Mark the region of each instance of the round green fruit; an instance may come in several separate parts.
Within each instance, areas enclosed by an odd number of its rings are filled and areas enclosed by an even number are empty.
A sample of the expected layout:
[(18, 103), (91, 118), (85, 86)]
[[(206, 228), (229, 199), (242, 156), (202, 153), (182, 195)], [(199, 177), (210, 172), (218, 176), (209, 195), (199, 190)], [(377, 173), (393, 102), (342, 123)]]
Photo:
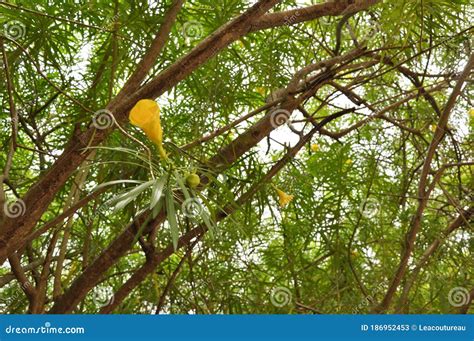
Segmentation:
[(200, 183), (200, 177), (196, 174), (192, 173), (194, 174), (190, 174), (186, 177), (186, 181), (187, 185), (191, 188), (194, 188), (198, 186)]

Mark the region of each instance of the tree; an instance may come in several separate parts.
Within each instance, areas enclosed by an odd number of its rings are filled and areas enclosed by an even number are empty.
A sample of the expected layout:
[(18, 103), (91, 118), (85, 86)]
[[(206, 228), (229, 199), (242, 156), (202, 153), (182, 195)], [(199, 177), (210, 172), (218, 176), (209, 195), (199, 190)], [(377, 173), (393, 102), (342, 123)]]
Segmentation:
[[(473, 180), (472, 141), (473, 113), (472, 92), (473, 44), (469, 22), (474, 7), (466, 0), (395, 1), (359, 0), (298, 4), (294, 1), (261, 0), (250, 6), (246, 1), (126, 1), (95, 2), (85, 5), (2, 2), (2, 65), (5, 82), (1, 84), (2, 146), (1, 234), (0, 238), (2, 309), (9, 313), (189, 313), (434, 313), (469, 312), (472, 297), (472, 196)], [(164, 153), (160, 152), (161, 142), (128, 122), (131, 108), (150, 114), (163, 127)], [(137, 104), (141, 99), (156, 100), (160, 111), (148, 112)]]

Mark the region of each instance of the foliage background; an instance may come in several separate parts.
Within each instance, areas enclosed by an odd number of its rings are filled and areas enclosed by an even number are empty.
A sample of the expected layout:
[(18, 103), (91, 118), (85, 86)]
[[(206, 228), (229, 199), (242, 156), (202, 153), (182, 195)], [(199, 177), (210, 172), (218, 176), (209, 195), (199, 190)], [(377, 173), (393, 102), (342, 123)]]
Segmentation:
[[(298, 22), (298, 15), (286, 18), (285, 24), (246, 34), (220, 51), (159, 97), (166, 149), (182, 177), (194, 169), (212, 179), (200, 198), (215, 225), (199, 242), (186, 244), (164, 259), (121, 300), (113, 296), (147, 260), (143, 238), (107, 269), (77, 305), (64, 312), (97, 313), (115, 301), (114, 313), (367, 313), (375, 310), (386, 295), (406, 247), (405, 240), (420, 204), (418, 197), (423, 165), (444, 108), (472, 53), (472, 4), (466, 0), (391, 0), (373, 5), (351, 16), (341, 30), (341, 55), (355, 49), (354, 37), (373, 54), (347, 60), (347, 67), (329, 78), (342, 87), (354, 86), (352, 98), (326, 82), (301, 105), (316, 122), (343, 109), (355, 108), (324, 126), (269, 182), (295, 197), (289, 205), (281, 209), (273, 187), (261, 179), (300, 138), (291, 128), (309, 133), (312, 121), (299, 110), (293, 110), (291, 127), (286, 124), (273, 130), (220, 173), (217, 168), (205, 168), (206, 162), (272, 111), (264, 110), (221, 134), (184, 151), (179, 149), (271, 101), (277, 89), (286, 88), (296, 71), (308, 65), (333, 58), (341, 13)], [(39, 183), (78, 132), (89, 131), (94, 113), (105, 108), (124, 86), (166, 19), (171, 1), (74, 1), (1, 1), (4, 82), (0, 82), (2, 169), (7, 168), (13, 138), (12, 99), (18, 116), (18, 129), (12, 166), (2, 179), (4, 201), (22, 199)], [(14, 252), (21, 269), (14, 272), (12, 256), (0, 267), (0, 309), (5, 313), (44, 312), (63, 303), (59, 298), (64, 293), (73, 295), (72, 284), (84, 271), (150, 203), (151, 187), (122, 209), (114, 210), (110, 200), (134, 187), (127, 183), (112, 185), (96, 196), (90, 196), (96, 186), (114, 180), (151, 180), (143, 147), (118, 129), (109, 129), (106, 137), (86, 163), (76, 169), (59, 188), (32, 228), (34, 232), (52, 221), (51, 226)], [(473, 274), (472, 199), (473, 178), (472, 155), (473, 114), (472, 77), (469, 73), (453, 107), (427, 176), (432, 182), (437, 171), (445, 167), (427, 201), (408, 267), (386, 312), (417, 313), (472, 312), (468, 292), (474, 288)], [(144, 84), (154, 79), (211, 34), (255, 3), (241, 0), (185, 1), (167, 37), (167, 43), (147, 73)], [(147, 241), (158, 252), (172, 244), (171, 224), (164, 222)], [(199, 220), (184, 216), (175, 197), (180, 237), (199, 225)], [(269, 11), (276, 12), (317, 5), (318, 1), (281, 1)], [(128, 134), (154, 150), (144, 134), (122, 119), (120, 123)], [(83, 198), (89, 198), (66, 219), (53, 220)], [(236, 209), (227, 219), (217, 219), (226, 202)], [(259, 183), (256, 194), (236, 204), (238, 197)], [(166, 166), (153, 156), (157, 174), (164, 174)], [(463, 222), (446, 236), (444, 231), (458, 218)], [(20, 225), (18, 217), (6, 217), (4, 224)], [(27, 199), (22, 217), (35, 209)], [(437, 239), (444, 241), (423, 259)], [(347, 127), (351, 130), (335, 139), (330, 132), (343, 132)], [(462, 288), (461, 306), (453, 289)], [(388, 107), (384, 119), (373, 115)], [(396, 104), (408, 94), (416, 94), (408, 101)], [(411, 287), (403, 301), (403, 288)], [(10, 77), (13, 89), (6, 85)], [(6, 76), (5, 60), (10, 70)]]

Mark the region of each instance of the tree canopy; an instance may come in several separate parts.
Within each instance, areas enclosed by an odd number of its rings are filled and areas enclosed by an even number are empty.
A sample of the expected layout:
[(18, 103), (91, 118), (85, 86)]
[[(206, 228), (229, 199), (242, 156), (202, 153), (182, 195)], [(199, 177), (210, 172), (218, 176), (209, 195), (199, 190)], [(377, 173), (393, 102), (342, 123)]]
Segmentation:
[(0, 87), (1, 114), (0, 195), (0, 310), (6, 313), (176, 313), (219, 314), (276, 313), (320, 314), (337, 313), (472, 313), (471, 302), (474, 297), (473, 178), (473, 89), (474, 47), (472, 20), (474, 9), (470, 0), (335, 0), (328, 2), (311, 0), (83, 1), (0, 1), (2, 76)]

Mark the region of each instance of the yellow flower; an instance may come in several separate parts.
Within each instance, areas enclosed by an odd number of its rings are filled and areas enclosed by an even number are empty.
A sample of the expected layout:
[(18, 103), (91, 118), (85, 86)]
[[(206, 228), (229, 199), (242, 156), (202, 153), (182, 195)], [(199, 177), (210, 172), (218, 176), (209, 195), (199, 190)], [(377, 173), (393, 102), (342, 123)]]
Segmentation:
[(256, 92), (260, 94), (261, 96), (265, 96), (265, 88), (263, 87), (257, 87), (256, 90)]
[(344, 162), (349, 165), (353, 163), (354, 162), (350, 159), (348, 159)]
[(469, 110), (469, 114), (471, 118), (474, 118), (474, 108), (473, 108)]
[(292, 201), (294, 197), (293, 195), (290, 195), (275, 187), (275, 189), (277, 192), (279, 199), (279, 204), (281, 208), (285, 207), (288, 203)]
[(432, 124), (431, 126), (430, 124), (430, 129), (433, 133), (434, 131), (435, 133), (437, 126)]
[(311, 145), (311, 149), (314, 153), (315, 152), (319, 151), (319, 147), (318, 144), (313, 144)]
[(163, 148), (162, 141), (162, 129), (160, 119), (160, 109), (158, 105), (154, 100), (148, 99), (142, 99), (144, 100), (139, 100), (131, 110), (129, 115), (130, 123), (142, 129), (150, 140), (154, 142), (157, 145), (159, 153), (162, 158), (167, 159), (167, 155)]

